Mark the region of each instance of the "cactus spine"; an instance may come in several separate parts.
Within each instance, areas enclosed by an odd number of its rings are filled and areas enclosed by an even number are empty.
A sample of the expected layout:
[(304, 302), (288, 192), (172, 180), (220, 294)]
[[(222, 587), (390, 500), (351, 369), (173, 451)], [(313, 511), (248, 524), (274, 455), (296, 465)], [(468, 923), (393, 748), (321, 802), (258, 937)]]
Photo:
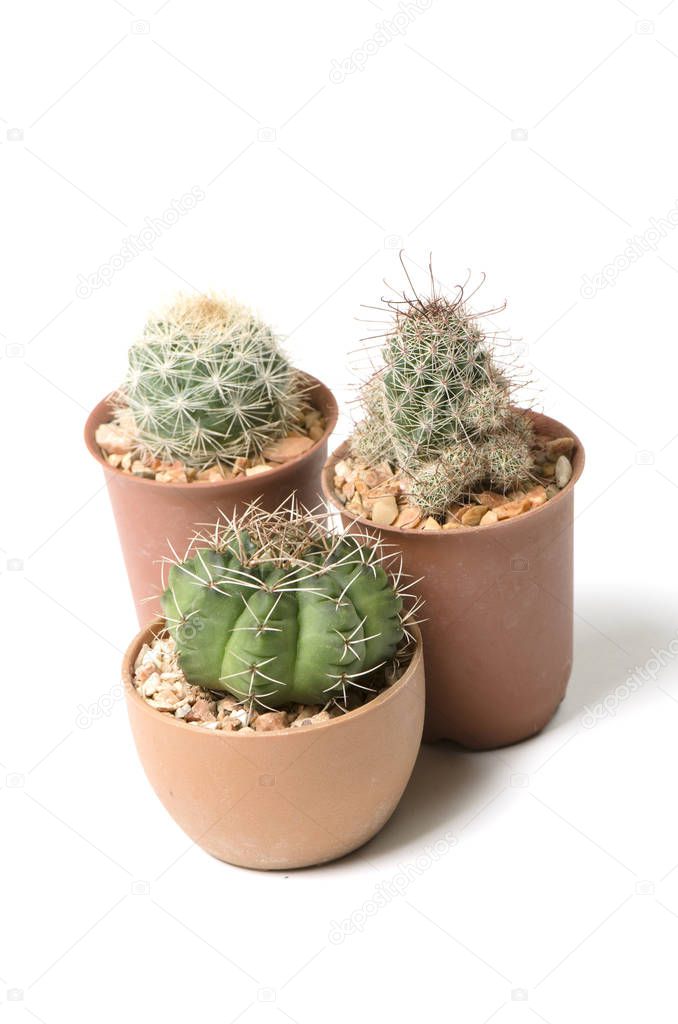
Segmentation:
[(300, 511), (292, 504), (271, 514), (252, 506), (240, 517), (218, 525), (210, 537), (195, 540), (188, 559), (172, 563), (161, 607), (176, 644), (181, 668), (190, 682), (274, 709), (292, 702), (324, 704), (334, 700), (345, 703), (352, 689), (370, 690), (370, 674), (393, 658), (404, 635), (403, 600), (379, 550), (361, 536), (337, 537), (329, 532), (321, 516)]
[(249, 457), (258, 454), (269, 442), (287, 434), (301, 410), (303, 389), (299, 378), (279, 348), (274, 332), (243, 306), (219, 298), (204, 296), (180, 299), (160, 315), (149, 320), (140, 339), (129, 349), (127, 374), (118, 396), (118, 417), (128, 423), (131, 416), (138, 453), (149, 460), (181, 461), (185, 466), (202, 470), (216, 463), (227, 465), (239, 456)]
[(352, 442), (353, 453), (373, 464), (386, 458), (411, 480), (411, 496), (428, 514), (441, 515), (450, 504), (484, 484), (505, 492), (528, 480), (533, 465), (530, 451), (531, 427), (528, 420), (513, 408), (511, 397), (514, 384), (495, 360), (491, 341), (481, 329), (478, 316), (470, 313), (462, 286), (453, 300), (437, 293), (432, 271), (430, 298), (402, 294), (397, 300), (384, 300), (392, 319), (382, 348), (383, 366), (361, 389), (361, 400), (366, 416), (357, 426)]

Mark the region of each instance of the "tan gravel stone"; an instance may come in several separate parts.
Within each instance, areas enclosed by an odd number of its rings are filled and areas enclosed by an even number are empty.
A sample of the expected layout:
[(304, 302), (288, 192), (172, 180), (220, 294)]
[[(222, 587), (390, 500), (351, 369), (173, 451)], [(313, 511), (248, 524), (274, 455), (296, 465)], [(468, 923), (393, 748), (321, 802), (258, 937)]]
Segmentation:
[(389, 526), (394, 523), (399, 513), (395, 497), (391, 496), (385, 496), (377, 499), (374, 503), (372, 511), (372, 520), (376, 525), (385, 526)]
[(280, 463), (299, 456), (309, 450), (313, 445), (313, 441), (310, 437), (304, 436), (290, 435), (283, 438), (266, 448), (263, 453), (265, 458), (273, 462)]
[(319, 705), (301, 705), (296, 716), (292, 722), (290, 727), (300, 727), (307, 723), (309, 723), (315, 714), (319, 713), (321, 709)]
[(475, 526), (479, 525), (488, 510), (484, 505), (474, 505), (467, 508), (461, 516), (461, 523), (465, 526)]
[(484, 526), (491, 525), (498, 522), (499, 518), (496, 509), (491, 509), (486, 512), (481, 521), (479, 525)]
[(219, 724), (222, 731), (230, 732), (241, 731), (241, 727), (239, 722), (237, 720), (227, 717), (219, 721)]
[(442, 528), (441, 524), (439, 524), (435, 518), (429, 516), (419, 527), (420, 530), (425, 531), (440, 531)]
[(528, 510), (531, 506), (527, 497), (510, 502), (508, 502), (494, 510), (497, 515), (499, 521), (515, 517)]
[(286, 712), (282, 711), (274, 711), (260, 714), (254, 723), (255, 732), (271, 732), (286, 728), (288, 724), (288, 716)]
[(546, 453), (549, 460), (554, 461), (561, 455), (570, 457), (574, 449), (574, 438), (567, 436), (548, 441), (545, 446)]
[(96, 442), (102, 450), (108, 454), (117, 454), (124, 455), (130, 451), (131, 443), (129, 435), (114, 423), (108, 423), (98, 425), (95, 434), (95, 438)]
[(184, 483), (188, 482), (187, 472), (184, 466), (179, 462), (175, 462), (171, 464), (162, 464), (163, 468), (156, 472), (155, 478), (157, 482), (166, 483)]
[(492, 491), (484, 491), (482, 492), (473, 494), (473, 497), (479, 504), (484, 506), (489, 509), (493, 509), (505, 503), (506, 501), (506, 496)]
[(213, 466), (201, 471), (196, 474), (196, 480), (206, 482), (220, 482), (231, 478), (232, 474), (230, 470), (225, 467)]
[(179, 702), (178, 696), (170, 689), (162, 689), (154, 695), (150, 702), (159, 710), (175, 711), (174, 710)]
[(535, 508), (547, 502), (547, 493), (545, 489), (542, 485), (538, 485), (528, 491), (525, 496), (530, 502), (531, 507)]
[(199, 698), (192, 706), (190, 711), (186, 717), (186, 721), (191, 722), (198, 722), (203, 723), (216, 721), (216, 717), (215, 713), (216, 707), (215, 703), (205, 698)]
[(454, 502), (448, 509), (446, 513), (446, 522), (452, 520), (460, 524), (461, 524), (461, 515), (467, 510), (468, 506), (464, 506)]
[(405, 506), (399, 513), (393, 525), (402, 529), (413, 529), (417, 527), (423, 518), (423, 514), (422, 509), (418, 506)]
[(227, 694), (217, 702), (216, 706), (218, 715), (222, 716), (230, 714), (238, 705), (237, 699), (232, 694)]

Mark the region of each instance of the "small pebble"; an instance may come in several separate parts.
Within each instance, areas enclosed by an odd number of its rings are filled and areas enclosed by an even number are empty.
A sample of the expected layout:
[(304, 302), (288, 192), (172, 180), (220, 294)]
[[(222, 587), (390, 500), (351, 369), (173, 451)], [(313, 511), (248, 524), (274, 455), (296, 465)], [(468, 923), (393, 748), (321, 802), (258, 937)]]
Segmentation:
[(561, 437), (547, 442), (546, 447), (546, 453), (549, 460), (554, 461), (561, 455), (571, 457), (574, 447), (574, 439), (571, 437)]
[(385, 526), (389, 526), (394, 523), (398, 515), (398, 507), (394, 496), (389, 495), (384, 497), (378, 498), (374, 503), (372, 511), (372, 520), (376, 525)]
[(282, 711), (275, 711), (261, 714), (257, 718), (254, 727), (257, 732), (268, 732), (280, 730), (286, 728), (288, 724), (288, 716), (286, 712)]
[(414, 529), (421, 521), (423, 517), (422, 509), (418, 506), (407, 506), (399, 512), (398, 516), (393, 525), (402, 529)]
[(301, 455), (310, 449), (313, 445), (313, 440), (307, 436), (290, 435), (267, 447), (264, 451), (264, 457), (269, 460), (276, 463), (283, 462)]
[(473, 506), (469, 506), (461, 516), (461, 523), (465, 526), (475, 526), (479, 525), (481, 521), (489, 510), (483, 505), (475, 505)]
[(205, 723), (216, 721), (216, 717), (215, 713), (216, 707), (214, 702), (200, 697), (192, 706), (186, 716), (186, 721)]
[(555, 468), (555, 478), (556, 484), (559, 489), (563, 489), (571, 479), (573, 470), (570, 460), (564, 455), (560, 455), (557, 460)]
[(535, 508), (547, 502), (547, 493), (545, 489), (542, 485), (538, 485), (529, 491), (525, 496), (530, 502), (531, 507)]
[(440, 531), (442, 528), (435, 518), (431, 517), (428, 517), (419, 528), (420, 530), (425, 531)]
[(497, 515), (499, 522), (519, 515), (531, 508), (530, 500), (526, 498), (522, 498), (504, 504), (494, 510)]
[(484, 506), (490, 510), (502, 505), (506, 502), (506, 497), (496, 492), (488, 491), (484, 491), (473, 495), (473, 497), (480, 505)]

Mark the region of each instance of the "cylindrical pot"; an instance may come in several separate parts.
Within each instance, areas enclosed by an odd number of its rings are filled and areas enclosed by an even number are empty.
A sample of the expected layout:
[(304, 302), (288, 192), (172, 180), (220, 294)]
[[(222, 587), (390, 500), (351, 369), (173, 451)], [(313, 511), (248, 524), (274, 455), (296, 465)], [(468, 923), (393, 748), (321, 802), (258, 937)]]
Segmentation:
[(344, 527), (365, 530), (401, 550), (405, 571), (415, 578), (423, 577), (416, 590), (424, 599), (422, 631), (425, 647), (427, 692), (424, 740), (451, 739), (471, 749), (487, 749), (515, 743), (540, 731), (552, 717), (563, 698), (571, 671), (573, 639), (573, 491), (585, 463), (582, 443), (564, 425), (545, 416), (530, 413), (537, 431), (551, 437), (574, 436), (573, 476), (565, 488), (539, 508), (491, 525), (430, 532), (376, 527), (368, 520), (346, 513), (333, 489), (334, 464), (348, 453), (347, 443), (338, 449), (328, 461), (322, 478), (325, 497), (340, 513)]
[(338, 413), (336, 400), (328, 388), (314, 377), (306, 375), (309, 382), (308, 400), (325, 416), (326, 432), (307, 452), (264, 473), (220, 482), (163, 483), (131, 475), (108, 465), (95, 440), (97, 426), (112, 419), (110, 396), (99, 403), (90, 414), (85, 427), (85, 440), (88, 450), (103, 468), (139, 622), (142, 627), (157, 618), (160, 610), (159, 597), (161, 590), (161, 560), (170, 554), (170, 545), (179, 555), (183, 555), (198, 526), (213, 523), (221, 512), (228, 517), (257, 498), (266, 510), (272, 511), (294, 493), (302, 504), (312, 509), (320, 500), (320, 474), (327, 455), (327, 441), (336, 424)]
[(399, 680), (361, 708), (324, 723), (276, 732), (240, 734), (191, 726), (146, 704), (133, 685), (134, 664), (142, 646), (165, 628), (161, 618), (134, 638), (123, 659), (123, 675), (130, 723), (142, 766), (155, 792), (174, 820), (196, 844), (217, 858), (239, 866), (260, 869), (288, 869), (315, 865), (341, 857), (369, 841), (385, 824), (396, 807), (410, 777), (420, 745), (424, 714), (424, 671), (420, 633), (412, 628), (418, 644), (412, 660)]

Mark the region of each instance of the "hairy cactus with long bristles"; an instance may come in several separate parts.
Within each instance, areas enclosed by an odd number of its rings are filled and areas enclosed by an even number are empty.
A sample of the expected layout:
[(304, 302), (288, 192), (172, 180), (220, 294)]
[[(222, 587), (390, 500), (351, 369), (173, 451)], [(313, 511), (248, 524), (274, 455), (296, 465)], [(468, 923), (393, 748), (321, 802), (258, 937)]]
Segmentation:
[(177, 460), (189, 467), (203, 470), (216, 463), (227, 465), (239, 456), (249, 457), (257, 454), (270, 442), (287, 434), (302, 406), (303, 388), (300, 378), (281, 351), (273, 331), (244, 306), (216, 297), (200, 296), (180, 299), (158, 316), (150, 318), (141, 337), (129, 349), (127, 374), (118, 396), (118, 417), (131, 427), (140, 456), (170, 462)]
[(481, 329), (478, 316), (469, 312), (463, 286), (452, 300), (436, 292), (435, 280), (431, 271), (431, 297), (404, 294), (396, 300), (385, 300), (392, 319), (382, 347), (383, 365), (361, 390), (361, 399), (366, 415), (357, 427), (352, 440), (352, 452), (372, 465), (385, 458), (411, 479), (411, 496), (427, 514), (440, 515), (450, 504), (484, 484), (501, 491), (508, 491), (529, 479), (532, 463), (530, 451), (531, 425), (512, 405), (513, 382), (495, 360), (491, 341)]
[(327, 529), (325, 516), (301, 511), (292, 502), (270, 514), (253, 505), (242, 515), (217, 525), (210, 535), (196, 538), (186, 559), (171, 563), (167, 588), (162, 598), (162, 609), (178, 650), (179, 663), (189, 682), (273, 709), (295, 702), (314, 704), (345, 701), (352, 688), (367, 692), (373, 672), (392, 660), (405, 634), (403, 596), (398, 593), (398, 580), (384, 564), (388, 559), (367, 536), (336, 536)]

